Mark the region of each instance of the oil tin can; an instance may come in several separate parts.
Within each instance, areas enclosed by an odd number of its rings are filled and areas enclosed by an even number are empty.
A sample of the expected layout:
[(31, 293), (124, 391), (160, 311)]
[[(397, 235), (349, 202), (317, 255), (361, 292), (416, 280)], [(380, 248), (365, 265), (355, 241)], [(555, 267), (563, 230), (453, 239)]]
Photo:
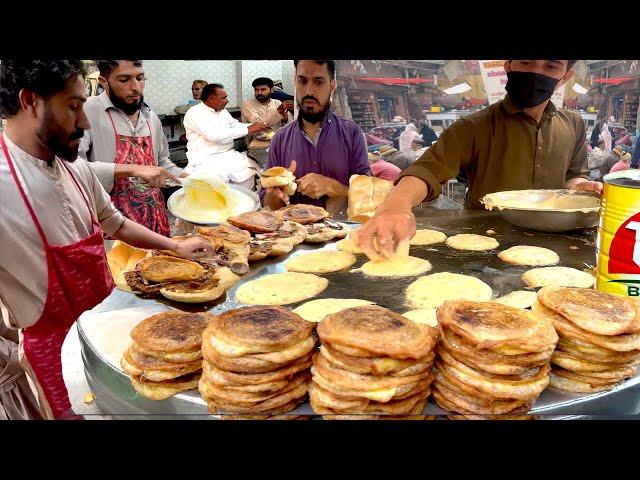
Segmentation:
[(600, 291), (632, 297), (640, 297), (640, 170), (628, 170), (606, 175), (603, 180), (604, 189), (598, 227), (596, 252), (597, 258), (597, 275), (596, 288)]

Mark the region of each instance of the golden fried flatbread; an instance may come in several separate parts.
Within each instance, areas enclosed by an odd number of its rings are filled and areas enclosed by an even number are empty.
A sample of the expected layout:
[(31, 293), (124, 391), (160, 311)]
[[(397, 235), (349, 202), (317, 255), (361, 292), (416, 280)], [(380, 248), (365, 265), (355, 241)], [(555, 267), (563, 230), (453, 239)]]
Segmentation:
[(141, 347), (134, 342), (132, 342), (129, 348), (142, 355), (152, 356), (161, 360), (174, 363), (186, 363), (201, 360), (202, 358), (201, 348), (199, 346), (194, 349), (188, 350), (181, 350), (169, 352), (162, 352)]
[(410, 245), (415, 246), (423, 246), (445, 242), (447, 236), (443, 233), (439, 231), (427, 229), (418, 229), (410, 241)]
[(313, 364), (319, 375), (339, 388), (360, 391), (386, 390), (407, 385), (414, 385), (431, 377), (430, 364), (419, 373), (408, 376), (383, 376), (360, 374), (354, 373), (340, 368), (331, 363), (322, 355), (316, 354), (313, 358)]
[(240, 286), (236, 292), (236, 299), (241, 303), (252, 305), (283, 305), (295, 303), (309, 299), (319, 294), (326, 289), (329, 283), (327, 279), (311, 274), (292, 272), (287, 272), (267, 275), (254, 280), (250, 281)]
[(311, 224), (305, 225), (306, 234), (305, 243), (315, 244), (316, 243), (321, 243), (337, 239), (343, 239), (348, 236), (349, 231), (348, 227), (344, 224), (338, 222), (334, 222), (327, 219), (323, 220), (323, 221)]
[(282, 379), (269, 382), (252, 385), (248, 385), (232, 382), (225, 376), (214, 366), (209, 362), (205, 360), (202, 363), (202, 376), (206, 378), (208, 382), (219, 388), (224, 388), (230, 392), (253, 393), (275, 392), (281, 390), (289, 384), (294, 375), (289, 376)]
[(560, 260), (558, 254), (552, 250), (545, 248), (533, 246), (518, 245), (502, 251), (498, 253), (498, 257), (502, 260), (510, 264), (530, 266), (545, 266), (557, 264)]
[(438, 309), (437, 316), (442, 328), (451, 330), (480, 349), (488, 349), (495, 350), (500, 347), (500, 353), (510, 350), (520, 351), (524, 353), (545, 351), (554, 347), (558, 339), (552, 323), (547, 319), (526, 310), (515, 308), (492, 302), (448, 301)]
[(227, 402), (235, 404), (239, 406), (250, 407), (273, 398), (282, 396), (295, 389), (301, 384), (308, 382), (310, 376), (309, 372), (304, 372), (292, 378), (282, 389), (271, 392), (250, 392), (235, 390), (229, 390), (224, 387), (218, 386), (210, 382), (207, 377), (202, 376), (198, 386), (202, 396), (212, 400), (217, 403), (223, 402)]
[(635, 302), (629, 298), (585, 288), (578, 288), (544, 287), (538, 293), (538, 297), (541, 303), (550, 309), (561, 315), (583, 330), (600, 335), (617, 335), (627, 333), (628, 329), (634, 327), (637, 314), (637, 307)]
[(297, 362), (301, 359), (306, 358), (315, 350), (315, 340), (312, 336), (295, 346), (280, 352), (274, 352), (259, 354), (244, 355), (239, 357), (231, 357), (223, 356), (216, 352), (209, 341), (205, 341), (202, 348), (204, 357), (218, 368), (224, 370), (231, 372), (246, 373), (266, 373), (281, 369), (290, 364)]
[(202, 365), (201, 359), (191, 362), (180, 363), (168, 362), (151, 356), (145, 355), (133, 349), (129, 348), (122, 357), (121, 362), (121, 367), (126, 375), (142, 377), (147, 380), (154, 381), (162, 381), (180, 377), (190, 373), (201, 371)]
[(435, 355), (432, 351), (428, 356), (418, 360), (409, 359), (407, 360), (394, 359), (389, 357), (357, 357), (346, 355), (332, 348), (326, 343), (320, 347), (319, 351), (320, 355), (324, 356), (327, 360), (340, 368), (356, 373), (372, 375), (393, 375), (404, 371), (418, 364), (425, 364), (430, 365), (433, 361)]
[(254, 233), (261, 233), (274, 232), (283, 225), (283, 220), (273, 212), (264, 210), (254, 212), (249, 212), (236, 216), (227, 218), (227, 222), (241, 229)]
[(319, 274), (337, 272), (351, 267), (356, 261), (356, 257), (352, 253), (340, 251), (321, 250), (314, 252), (301, 254), (287, 260), (284, 265), (288, 271), (306, 273), (314, 273)]
[(552, 322), (559, 335), (572, 339), (576, 339), (593, 344), (611, 350), (619, 352), (627, 352), (635, 350), (640, 350), (640, 333), (628, 334), (622, 334), (614, 336), (608, 336), (600, 335), (588, 332), (580, 328), (565, 318), (546, 307), (538, 300), (532, 307), (533, 311), (541, 315), (546, 315)]
[(293, 221), (305, 225), (318, 222), (326, 218), (330, 217), (330, 214), (323, 208), (316, 206), (304, 204), (298, 204), (294, 205), (290, 205), (277, 210), (276, 213), (283, 221)]
[(438, 307), (448, 300), (456, 300), (489, 301), (492, 296), (492, 290), (490, 286), (477, 278), (470, 276), (446, 272), (445, 271), (421, 277), (409, 285), (406, 291), (407, 303), (413, 308), (417, 309), (434, 308)]
[(239, 357), (247, 354), (276, 352), (293, 346), (309, 338), (314, 326), (286, 308), (277, 306), (260, 306), (258, 307), (243, 307), (227, 311), (215, 316), (204, 334), (207, 339), (219, 354), (231, 357)]
[(145, 258), (139, 261), (136, 267), (145, 280), (156, 283), (198, 280), (204, 274), (204, 270), (202, 266), (196, 262), (189, 260), (167, 255), (159, 255)]
[(326, 316), (330, 314), (336, 313), (347, 308), (374, 304), (374, 302), (357, 299), (324, 298), (307, 302), (294, 309), (293, 312), (299, 315), (306, 320), (312, 322), (319, 322)]
[(350, 389), (339, 386), (327, 379), (316, 370), (315, 367), (311, 367), (312, 380), (317, 383), (321, 388), (341, 397), (354, 398), (362, 398), (383, 403), (391, 401), (392, 399), (399, 400), (409, 397), (427, 389), (433, 380), (433, 374), (416, 383), (404, 385), (388, 389), (370, 390), (362, 390)]
[(593, 286), (595, 279), (591, 274), (573, 268), (565, 267), (543, 267), (532, 269), (524, 273), (521, 277), (525, 284), (531, 287), (560, 286), (588, 288)]
[(636, 361), (640, 356), (640, 350), (634, 350), (627, 352), (617, 352), (590, 344), (576, 339), (570, 339), (561, 335), (557, 346), (557, 350), (565, 352), (583, 360), (612, 364), (612, 367), (616, 365)]
[(505, 401), (485, 401), (459, 393), (448, 387), (446, 384), (436, 381), (432, 387), (434, 397), (437, 395), (442, 396), (448, 400), (449, 404), (461, 409), (465, 412), (469, 412), (477, 414), (505, 414), (521, 408), (529, 402), (523, 400)]
[(527, 291), (521, 290), (517, 290), (519, 291), (514, 291), (501, 297), (495, 299), (494, 301), (501, 304), (517, 308), (527, 309), (530, 308), (537, 299), (537, 295), (536, 292)]
[(133, 387), (138, 393), (146, 398), (153, 400), (164, 400), (184, 391), (192, 390), (197, 388), (200, 377), (200, 372), (196, 372), (179, 378), (157, 382), (151, 381), (138, 377), (131, 377), (131, 383)]
[(540, 365), (534, 366), (520, 366), (509, 363), (509, 357), (504, 355), (501, 363), (488, 362), (481, 360), (476, 356), (468, 356), (462, 351), (454, 347), (447, 338), (443, 336), (439, 347), (445, 350), (457, 360), (474, 369), (480, 371), (480, 373), (487, 373), (497, 375), (512, 375), (529, 376), (537, 374), (540, 369)]
[(203, 331), (214, 317), (205, 313), (189, 313), (169, 311), (156, 314), (143, 320), (133, 328), (130, 335), (134, 342), (143, 349), (164, 353), (190, 351), (200, 348)]
[(428, 355), (435, 345), (437, 337), (437, 330), (427, 325), (418, 324), (382, 307), (372, 305), (368, 306), (350, 308), (327, 316), (318, 324), (317, 332), (322, 342), (328, 342), (332, 346), (338, 344), (365, 350), (372, 353), (376, 356), (384, 356), (402, 359), (419, 359)]
[(609, 384), (601, 385), (593, 385), (589, 383), (557, 375), (557, 371), (554, 371), (549, 374), (549, 385), (556, 388), (567, 391), (577, 393), (594, 393), (611, 390), (617, 386), (620, 382), (613, 382)]
[(639, 360), (637, 360), (622, 364), (618, 364), (614, 366), (608, 363), (604, 363), (593, 361), (584, 360), (571, 354), (558, 350), (556, 350), (552, 356), (551, 363), (555, 364), (567, 370), (579, 372), (603, 372), (615, 369), (631, 369), (635, 370), (635, 365), (637, 365)]
[[(282, 407), (293, 404), (292, 410), (297, 406), (296, 399), (301, 401), (306, 397), (308, 388), (307, 381), (299, 385), (295, 388), (281, 395), (264, 401), (251, 404), (225, 401), (218, 398), (211, 398), (217, 408), (233, 413), (244, 413), (248, 414), (253, 413), (267, 413), (276, 414), (284, 413), (291, 410), (282, 411), (278, 410)], [(206, 380), (201, 382), (200, 388), (206, 389), (207, 384)], [(207, 397), (204, 393), (202, 397)]]
[(439, 358), (444, 362), (438, 365), (438, 369), (446, 371), (463, 383), (469, 384), (493, 397), (507, 399), (532, 399), (538, 396), (548, 384), (549, 380), (548, 376), (549, 368), (543, 368), (537, 376), (523, 380), (501, 380), (493, 376), (486, 374), (481, 374), (456, 360), (444, 350), (439, 350)]
[(446, 238), (446, 245), (452, 248), (460, 250), (479, 251), (491, 250), (499, 247), (499, 243), (494, 238), (481, 235), (471, 234), (459, 234)]
[(259, 372), (255, 373), (245, 372), (233, 372), (215, 365), (213, 362), (203, 361), (209, 363), (209, 367), (219, 375), (223, 377), (228, 381), (240, 385), (258, 385), (287, 379), (299, 372), (307, 370), (311, 367), (311, 354), (292, 362), (279, 369), (266, 372)]
[(219, 298), (230, 288), (239, 281), (241, 277), (232, 272), (228, 267), (210, 265), (205, 266), (205, 273), (204, 277), (196, 281), (177, 282), (166, 285), (161, 288), (160, 292), (165, 298), (184, 303), (202, 303), (212, 301)]

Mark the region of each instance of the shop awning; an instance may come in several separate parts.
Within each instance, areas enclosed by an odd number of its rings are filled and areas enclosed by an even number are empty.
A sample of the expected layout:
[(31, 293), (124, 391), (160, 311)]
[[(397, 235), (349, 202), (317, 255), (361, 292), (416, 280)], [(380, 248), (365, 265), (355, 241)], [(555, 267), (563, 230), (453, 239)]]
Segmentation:
[(433, 78), (399, 78), (377, 77), (357, 77), (357, 80), (362, 81), (366, 81), (378, 83), (384, 85), (414, 85), (429, 84), (433, 84)]
[(634, 77), (614, 77), (608, 78), (603, 77), (599, 78), (595, 78), (593, 82), (595, 83), (611, 85), (619, 85), (634, 80)]

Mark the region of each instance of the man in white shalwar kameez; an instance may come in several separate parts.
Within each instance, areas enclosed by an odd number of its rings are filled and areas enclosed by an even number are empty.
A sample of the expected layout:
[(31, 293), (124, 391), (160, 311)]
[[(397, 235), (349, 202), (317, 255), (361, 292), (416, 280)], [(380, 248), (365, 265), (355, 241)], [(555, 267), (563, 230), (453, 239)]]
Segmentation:
[(233, 118), (225, 108), (229, 101), (227, 93), (222, 85), (213, 83), (204, 87), (201, 95), (202, 103), (191, 107), (187, 112), (184, 119), (184, 125), (188, 142), (187, 147), (188, 166), (184, 169), (187, 174), (200, 173), (204, 171), (216, 175), (226, 183), (240, 185), (249, 189), (253, 188), (257, 165), (253, 165), (247, 154), (234, 150), (234, 140), (269, 128), (264, 122), (257, 122), (250, 124), (242, 123)]

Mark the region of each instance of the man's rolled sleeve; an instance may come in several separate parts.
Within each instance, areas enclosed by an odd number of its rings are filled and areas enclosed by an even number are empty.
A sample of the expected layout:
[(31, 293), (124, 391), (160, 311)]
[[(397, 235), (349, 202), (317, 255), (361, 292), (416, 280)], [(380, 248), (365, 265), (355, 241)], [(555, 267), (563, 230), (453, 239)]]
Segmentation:
[(96, 161), (94, 162), (89, 162), (90, 167), (96, 176), (103, 188), (107, 192), (111, 192), (114, 186), (115, 168), (116, 163), (112, 163)]
[(423, 155), (407, 168), (401, 172), (396, 184), (404, 177), (411, 176), (419, 178), (425, 182), (428, 188), (427, 197), (422, 201), (429, 201), (439, 197), (441, 190), (441, 185), (450, 179), (456, 177), (462, 168), (471, 161), (473, 153), (473, 126), (471, 122), (465, 119), (460, 119), (443, 132), (435, 143), (425, 151)]

